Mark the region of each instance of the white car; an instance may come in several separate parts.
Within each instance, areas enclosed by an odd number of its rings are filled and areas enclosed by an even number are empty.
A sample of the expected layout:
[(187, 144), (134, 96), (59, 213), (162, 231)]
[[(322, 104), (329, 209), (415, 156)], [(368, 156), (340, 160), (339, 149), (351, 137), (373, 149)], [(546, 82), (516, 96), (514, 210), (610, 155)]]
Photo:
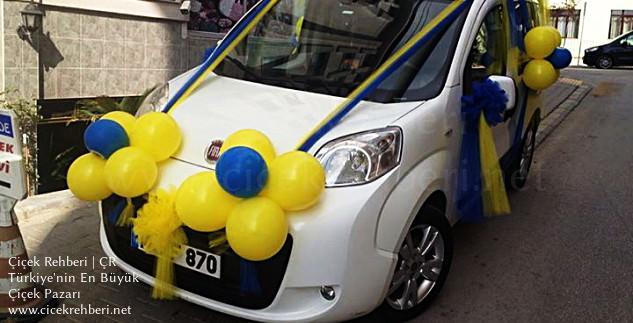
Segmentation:
[[(448, 275), (453, 251), (451, 228), (460, 218), (455, 206), (459, 157), (462, 134), (461, 97), (471, 91), (473, 82), (489, 77), (499, 83), (509, 98), (503, 122), (491, 129), (507, 182), (516, 188), (524, 186), (532, 158), (541, 105), (538, 92), (527, 90), (523, 84), (516, 84), (508, 66), (507, 30), (502, 18), (506, 13), (501, 0), (474, 0), (447, 28), (433, 38), (308, 151), (320, 160), (326, 171), (326, 189), (318, 206), (289, 214), (289, 236), (282, 250), (270, 260), (254, 263), (258, 279), (258, 288), (245, 289), (240, 280), (240, 258), (230, 250), (215, 255), (208, 247), (208, 234), (187, 230), (189, 249), (206, 259), (203, 264), (176, 261), (177, 296), (201, 306), (251, 320), (280, 322), (301, 321), (339, 321), (361, 316), (376, 310), (390, 320), (408, 319), (418, 314), (438, 295)], [(446, 0), (281, 0), (187, 100), (171, 113), (183, 131), (183, 146), (178, 154), (160, 166), (159, 187), (177, 186), (188, 176), (215, 167), (209, 152), (230, 134), (241, 129), (254, 128), (268, 135), (279, 153), (290, 151), (323, 118), (410, 37), (451, 3)], [(112, 220), (124, 205), (124, 198), (112, 197), (101, 203), (102, 221), (100, 235), (104, 250), (126, 272), (138, 274), (143, 281), (152, 285), (154, 258), (137, 249), (129, 228), (116, 227)], [(159, 109), (190, 77), (192, 70), (153, 92), (139, 114)], [(537, 3), (528, 1), (531, 13), (539, 12)]]

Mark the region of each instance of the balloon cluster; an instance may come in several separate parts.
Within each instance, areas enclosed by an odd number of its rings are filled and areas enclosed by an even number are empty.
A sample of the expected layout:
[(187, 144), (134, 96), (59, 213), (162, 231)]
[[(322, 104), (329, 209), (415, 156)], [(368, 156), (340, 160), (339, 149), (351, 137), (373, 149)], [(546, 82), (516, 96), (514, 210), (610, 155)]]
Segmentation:
[(181, 142), (181, 134), (178, 126), (171, 116), (164, 113), (154, 112), (146, 114), (137, 119), (129, 113), (117, 111), (108, 113), (95, 122), (89, 125), (84, 134), (84, 141), (86, 148), (91, 152), (76, 159), (71, 165), (67, 174), (67, 184), (73, 194), (80, 199), (90, 201), (97, 201), (105, 199), (113, 193), (123, 197), (131, 198), (140, 196), (150, 191), (155, 184), (158, 172), (157, 163), (165, 160), (177, 151)]
[(324, 188), (325, 178), (324, 170), (318, 160), (305, 152), (295, 151), (276, 157), (273, 145), (265, 135), (255, 130), (241, 130), (229, 136), (221, 149), (215, 172), (202, 172), (191, 176), (184, 181), (178, 190), (175, 201), (176, 212), (183, 224), (196, 231), (211, 232), (226, 228), (226, 237), (230, 246), (240, 257), (253, 261), (265, 260), (275, 255), (284, 245), (288, 231), (288, 223), (285, 215), (286, 211), (296, 211), (308, 208), (316, 204)]
[(548, 26), (540, 26), (531, 29), (526, 35), (524, 41), (527, 54), (531, 59), (526, 66), (524, 71), (523, 78), (524, 83), (530, 88), (534, 90), (542, 90), (554, 84), (558, 78), (560, 74), (559, 70), (568, 67), (572, 61), (572, 56), (569, 50), (560, 47), (562, 39), (560, 33), (554, 27)]

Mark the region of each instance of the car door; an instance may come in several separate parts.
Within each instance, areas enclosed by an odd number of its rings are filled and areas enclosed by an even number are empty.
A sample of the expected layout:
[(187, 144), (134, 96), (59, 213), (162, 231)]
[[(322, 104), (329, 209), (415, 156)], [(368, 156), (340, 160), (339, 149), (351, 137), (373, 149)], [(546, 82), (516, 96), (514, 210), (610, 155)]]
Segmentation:
[[(507, 65), (508, 53), (508, 37), (509, 33), (504, 22), (505, 16), (504, 8), (500, 2), (488, 11), (478, 29), (474, 40), (471, 47), (470, 52), (464, 73), (464, 82), (463, 87), (465, 96), (472, 92), (472, 84), (483, 80), (493, 75), (504, 76), (510, 76)], [(513, 113), (507, 113), (503, 123), (501, 123), (492, 128), (493, 134), (495, 141), (497, 151), (500, 157), (507, 152), (511, 146), (513, 133), (510, 122)]]
[(631, 34), (619, 40), (618, 44), (615, 45), (619, 47), (613, 52), (615, 53), (614, 57), (616, 65), (633, 65), (633, 34)]

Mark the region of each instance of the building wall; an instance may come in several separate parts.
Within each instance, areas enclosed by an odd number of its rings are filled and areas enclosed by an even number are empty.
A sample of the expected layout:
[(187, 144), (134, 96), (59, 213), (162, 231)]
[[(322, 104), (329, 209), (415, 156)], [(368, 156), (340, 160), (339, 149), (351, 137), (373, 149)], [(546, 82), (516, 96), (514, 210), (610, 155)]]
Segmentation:
[[(587, 0), (585, 1), (577, 1), (576, 9), (581, 10), (580, 17), (580, 23), (579, 37), (576, 39), (564, 39), (564, 47), (568, 48), (572, 53), (574, 57), (573, 63), (581, 65), (585, 49), (610, 42), (609, 41), (609, 31), (611, 16), (611, 10), (633, 10), (633, 0)], [(563, 6), (564, 0), (557, 0), (550, 3), (553, 6)]]
[(45, 16), (43, 20), (43, 35), (39, 44), (32, 45), (20, 39), (16, 31), (21, 21), (20, 11), (25, 7), (25, 1), (3, 1), (5, 54), (3, 59), (6, 90), (19, 89), (19, 96), (36, 99), (38, 92), (38, 55), (35, 48), (41, 48), (44, 67), (44, 98), (78, 98), (83, 97), (137, 95), (153, 85), (161, 83), (200, 63), (205, 48), (211, 46), (216, 40), (208, 38), (187, 37), (182, 31), (183, 22), (107, 13), (58, 7), (45, 6)]
[(25, 3), (20, 3), (3, 1), (3, 27), (4, 55), (3, 59), (4, 67), (4, 90), (9, 97), (17, 96), (33, 98), (37, 97), (37, 54), (28, 43), (22, 41), (18, 36), (17, 29), (21, 22), (20, 10), (24, 7)]

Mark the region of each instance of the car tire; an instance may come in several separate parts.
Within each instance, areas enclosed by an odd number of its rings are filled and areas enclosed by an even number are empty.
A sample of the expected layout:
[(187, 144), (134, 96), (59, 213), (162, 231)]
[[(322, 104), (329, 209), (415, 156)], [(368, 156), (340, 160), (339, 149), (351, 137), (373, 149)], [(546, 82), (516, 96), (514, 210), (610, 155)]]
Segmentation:
[[(453, 253), (453, 241), (451, 227), (442, 210), (431, 204), (425, 204), (413, 224), (407, 230), (405, 240), (400, 248), (395, 269), (391, 276), (391, 282), (383, 303), (375, 312), (383, 321), (394, 322), (406, 321), (415, 317), (427, 308), (439, 294), (446, 280), (451, 265)], [(416, 252), (412, 254), (408, 252), (411, 245), (415, 246)]]
[(596, 63), (596, 67), (600, 69), (609, 69), (613, 67), (613, 60), (610, 56), (606, 55), (602, 55), (597, 59)]
[(538, 130), (540, 115), (537, 113), (533, 118), (528, 128), (527, 129), (521, 144), (520, 153), (515, 159), (506, 179), (507, 181), (507, 186), (512, 190), (519, 190), (525, 187), (533, 159), (536, 148), (536, 135)]

